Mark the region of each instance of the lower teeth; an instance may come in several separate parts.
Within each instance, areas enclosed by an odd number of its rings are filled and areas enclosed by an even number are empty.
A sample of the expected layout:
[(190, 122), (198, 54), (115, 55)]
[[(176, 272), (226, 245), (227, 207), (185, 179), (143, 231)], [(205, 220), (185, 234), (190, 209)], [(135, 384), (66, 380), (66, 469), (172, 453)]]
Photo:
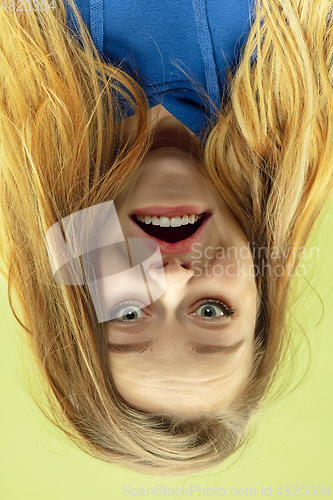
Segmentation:
[(135, 220), (141, 222), (147, 225), (151, 224), (155, 226), (166, 227), (179, 227), (190, 224), (191, 225), (195, 224), (202, 216), (204, 214), (200, 214), (197, 216), (192, 215), (180, 217), (180, 216), (175, 217), (173, 223), (171, 217), (169, 220), (165, 218), (161, 221), (157, 216), (145, 216), (137, 215)]
[(148, 224), (143, 223), (145, 222), (136, 221), (139, 226), (149, 235), (166, 242), (171, 243), (175, 243), (183, 240), (188, 238), (195, 233), (201, 224), (202, 221), (199, 218), (194, 224), (190, 224), (184, 225), (177, 227), (163, 227), (156, 225)]

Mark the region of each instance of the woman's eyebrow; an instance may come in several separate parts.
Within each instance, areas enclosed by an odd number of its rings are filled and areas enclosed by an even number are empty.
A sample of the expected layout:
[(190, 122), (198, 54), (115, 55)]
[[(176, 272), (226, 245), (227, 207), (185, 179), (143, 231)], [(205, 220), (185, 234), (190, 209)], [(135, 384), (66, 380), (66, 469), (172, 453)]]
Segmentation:
[(221, 352), (227, 354), (232, 353), (236, 351), (244, 344), (245, 340), (246, 339), (243, 339), (229, 346), (219, 345), (191, 343), (189, 344), (190, 346), (191, 351), (196, 354), (208, 354), (219, 353)]
[[(246, 339), (242, 339), (236, 343), (229, 346), (219, 345), (206, 344), (192, 343), (188, 343), (191, 352), (195, 354), (208, 354), (219, 353), (221, 352), (227, 354), (232, 353), (238, 350), (244, 343)], [(151, 340), (152, 341), (144, 341), (136, 343), (120, 344), (108, 343), (109, 350), (112, 352), (125, 353), (132, 352), (141, 353), (146, 351), (152, 347), (155, 341)]]

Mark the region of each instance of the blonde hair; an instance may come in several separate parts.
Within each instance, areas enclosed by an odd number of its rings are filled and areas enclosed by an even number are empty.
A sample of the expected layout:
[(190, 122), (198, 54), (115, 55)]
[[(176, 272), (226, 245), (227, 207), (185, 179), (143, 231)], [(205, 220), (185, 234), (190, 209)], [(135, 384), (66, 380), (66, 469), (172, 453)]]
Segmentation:
[[(152, 140), (147, 130), (147, 99), (139, 85), (120, 68), (105, 63), (99, 56), (74, 4), (69, 1), (76, 18), (77, 31), (69, 31), (65, 5), (59, 0), (54, 11), (36, 12), (0, 11), (0, 71), (1, 77), (0, 110), (1, 211), (0, 220), (2, 274), (8, 282), (8, 292), (14, 316), (26, 332), (44, 378), (54, 422), (87, 452), (103, 460), (124, 465), (147, 474), (170, 475), (194, 473), (220, 463), (248, 440), (245, 429), (249, 419), (271, 387), (286, 354), (291, 338), (284, 324), (291, 275), (298, 262), (299, 250), (305, 243), (332, 187), (332, 128), (333, 121), (332, 80), (333, 35), (330, 0), (257, 0), (256, 17), (237, 69), (229, 72), (229, 98), (207, 131), (200, 162), (202, 173), (214, 183), (240, 223), (250, 243), (268, 250), (264, 257), (255, 255), (254, 264), (281, 265), (285, 273), (259, 273), (256, 279), (261, 302), (255, 332), (256, 346), (252, 372), (247, 386), (230, 407), (193, 420), (182, 421), (171, 415), (146, 414), (126, 404), (115, 389), (110, 372), (103, 324), (98, 323), (87, 287), (58, 285), (53, 279), (45, 243), (45, 233), (54, 223), (74, 212), (117, 197), (136, 171), (136, 167), (147, 152)], [(124, 134), (125, 105), (137, 115), (137, 129), (131, 144)], [(275, 258), (271, 256), (273, 247), (289, 250)]]

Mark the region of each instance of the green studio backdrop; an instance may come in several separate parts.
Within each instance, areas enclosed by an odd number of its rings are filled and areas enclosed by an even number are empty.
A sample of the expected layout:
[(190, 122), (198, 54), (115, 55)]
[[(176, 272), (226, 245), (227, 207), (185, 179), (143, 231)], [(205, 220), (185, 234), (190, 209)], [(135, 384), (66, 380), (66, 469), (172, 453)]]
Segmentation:
[[(305, 276), (298, 279), (300, 298), (294, 308), (295, 331), (299, 334), (301, 325), (306, 332), (311, 346), (312, 362), (308, 378), (296, 391), (280, 400), (261, 415), (255, 437), (236, 463), (234, 456), (220, 466), (198, 475), (176, 478), (162, 478), (147, 476), (113, 465), (98, 461), (78, 450), (45, 419), (31, 398), (25, 384), (24, 359), (27, 355), (9, 307), (5, 285), (1, 282), (0, 295), (1, 348), (0, 353), (1, 408), (0, 415), (0, 500), (118, 500), (128, 498), (263, 498), (268, 496), (275, 499), (290, 497), (327, 499), (333, 498), (333, 318), (333, 197), (327, 202), (320, 224), (310, 237), (305, 258), (299, 262), (306, 267)], [(308, 360), (307, 346), (303, 343), (298, 362), (301, 373)]]

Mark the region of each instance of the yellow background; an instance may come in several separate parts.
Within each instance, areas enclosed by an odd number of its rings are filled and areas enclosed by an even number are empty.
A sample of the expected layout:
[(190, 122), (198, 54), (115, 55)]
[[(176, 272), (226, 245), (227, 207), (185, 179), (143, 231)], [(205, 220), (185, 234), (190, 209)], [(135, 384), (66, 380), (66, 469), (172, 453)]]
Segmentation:
[[(20, 345), (16, 324), (10, 312), (5, 287), (0, 285), (0, 315), (1, 337), (0, 360), (0, 500), (114, 500), (130, 498), (254, 498), (254, 490), (246, 492), (246, 488), (256, 488), (256, 498), (267, 496), (262, 494), (263, 486), (271, 498), (307, 497), (305, 487), (322, 485), (325, 491), (330, 484), (333, 498), (333, 279), (333, 197), (327, 204), (318, 231), (312, 234), (308, 247), (319, 247), (319, 258), (307, 260), (306, 278), (310, 280), (310, 286), (305, 287), (305, 279), (301, 280), (300, 287), (305, 289), (296, 305), (296, 318), (305, 329), (310, 340), (313, 362), (309, 377), (303, 385), (291, 395), (281, 400), (262, 414), (256, 436), (236, 464), (232, 465), (234, 457), (226, 463), (207, 472), (185, 478), (153, 478), (98, 461), (84, 454), (59, 436), (39, 411), (25, 389), (22, 378)], [(323, 493), (320, 498), (329, 499), (330, 495)], [(133, 495), (124, 495), (131, 488)], [(287, 485), (292, 486), (289, 495)]]

